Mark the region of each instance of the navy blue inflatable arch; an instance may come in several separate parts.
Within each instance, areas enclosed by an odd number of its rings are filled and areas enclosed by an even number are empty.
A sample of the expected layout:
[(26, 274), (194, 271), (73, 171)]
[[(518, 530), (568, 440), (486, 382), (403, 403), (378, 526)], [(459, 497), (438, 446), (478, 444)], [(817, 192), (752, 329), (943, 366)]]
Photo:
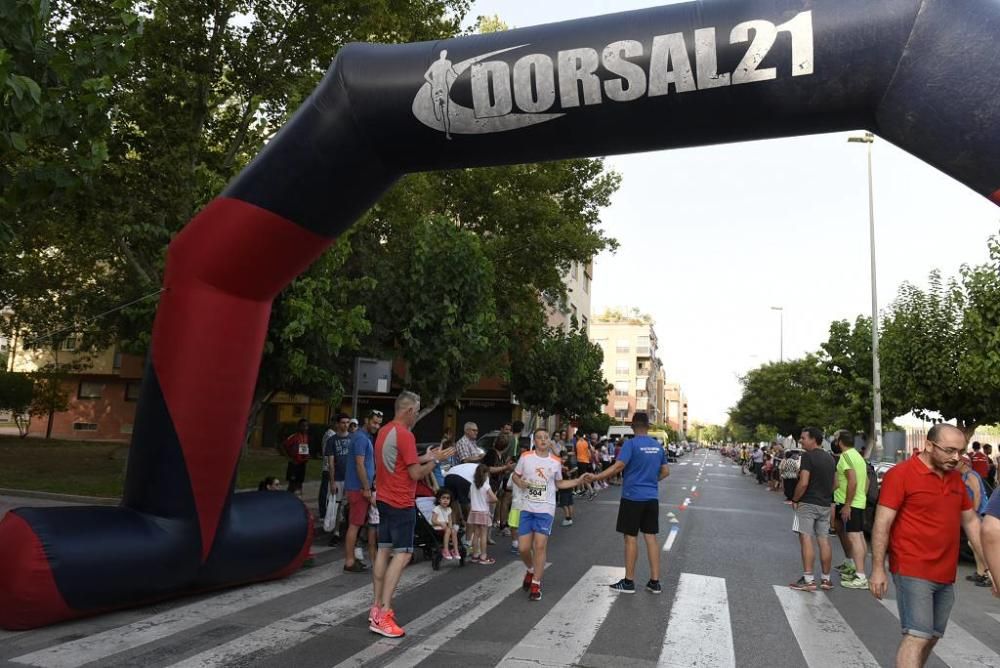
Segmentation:
[(233, 480), (273, 298), (405, 172), (641, 151), (863, 128), (877, 133), (1000, 204), (1000, 3), (995, 0), (715, 0), (701, 1), (446, 41), (399, 45), (351, 45), (342, 49), (322, 83), (269, 145), (172, 243), (135, 425), (124, 498), (120, 507), (17, 509), (0, 523), (0, 627), (19, 629), (206, 589), (288, 575), (300, 565), (311, 543), (310, 517), (296, 497), (272, 493), (232, 494)]

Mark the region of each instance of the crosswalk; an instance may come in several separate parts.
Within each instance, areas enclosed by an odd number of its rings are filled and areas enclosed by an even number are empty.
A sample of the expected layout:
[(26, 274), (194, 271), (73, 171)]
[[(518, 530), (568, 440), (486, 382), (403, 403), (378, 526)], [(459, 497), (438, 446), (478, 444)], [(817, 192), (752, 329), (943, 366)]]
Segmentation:
[[(605, 651), (593, 644), (605, 628), (642, 624), (655, 626), (656, 646), (646, 650), (647, 660), (630, 659), (628, 665), (673, 667), (731, 668), (737, 665), (765, 665), (737, 655), (735, 642), (754, 619), (784, 619), (790, 632), (790, 647), (799, 654), (792, 664), (820, 668), (836, 665), (878, 668), (880, 662), (864, 642), (856, 619), (838, 609), (838, 592), (803, 593), (769, 583), (752, 590), (753, 617), (747, 620), (732, 598), (735, 588), (747, 595), (747, 583), (729, 583), (721, 577), (683, 571), (660, 598), (642, 592), (629, 598), (613, 592), (606, 585), (622, 576), (621, 567), (593, 565), (568, 586), (545, 589), (548, 608), (527, 602), (520, 588), (522, 566), (516, 562), (477, 572), (482, 576), (463, 587), (448, 586), (448, 567), (435, 572), (426, 562), (408, 567), (398, 589), (399, 596), (429, 602), (426, 611), (402, 620), (409, 634), (403, 639), (389, 640), (369, 633), (363, 620), (372, 595), (368, 580), (343, 575), (341, 561), (332, 561), (284, 580), (225, 592), (194, 603), (184, 604), (79, 638), (74, 631), (87, 621), (67, 623), (54, 644), (1, 660), (2, 665), (52, 668), (135, 665), (192, 668), (267, 665), (317, 666), (321, 668), (359, 666), (410, 668), (419, 665), (468, 665), (468, 658), (459, 660), (455, 648), (471, 630), (489, 620), (526, 616), (527, 623), (508, 644), (475, 665), (542, 666), (598, 665), (586, 658)], [(983, 641), (981, 625), (974, 633), (952, 620), (945, 638), (934, 648), (938, 659), (949, 667), (1000, 666), (1000, 656)], [(882, 601), (889, 615), (872, 606), (885, 624), (885, 635), (897, 635), (895, 601)], [(658, 616), (636, 616), (635, 602), (657, 606)], [(250, 629), (245, 613), (250, 610), (274, 612), (255, 617), (267, 620)], [(207, 647), (192, 640), (218, 632), (220, 640)], [(989, 614), (992, 636), (1000, 631), (1000, 614)], [(30, 633), (6, 634), (22, 646), (30, 641)], [(309, 643), (323, 648), (319, 653), (295, 656)], [(158, 653), (149, 648), (166, 646), (171, 650)], [(223, 624), (238, 617), (240, 623)]]

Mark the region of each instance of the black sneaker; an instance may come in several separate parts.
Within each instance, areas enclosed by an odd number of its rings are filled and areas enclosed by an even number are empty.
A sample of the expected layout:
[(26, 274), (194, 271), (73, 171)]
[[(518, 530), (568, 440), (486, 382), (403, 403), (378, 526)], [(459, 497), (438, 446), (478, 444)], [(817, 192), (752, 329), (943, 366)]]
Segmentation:
[(658, 580), (649, 580), (646, 585), (646, 590), (653, 594), (662, 594), (662, 586)]
[(610, 589), (616, 592), (628, 594), (635, 594), (635, 585), (633, 581), (623, 578), (614, 584), (608, 585)]

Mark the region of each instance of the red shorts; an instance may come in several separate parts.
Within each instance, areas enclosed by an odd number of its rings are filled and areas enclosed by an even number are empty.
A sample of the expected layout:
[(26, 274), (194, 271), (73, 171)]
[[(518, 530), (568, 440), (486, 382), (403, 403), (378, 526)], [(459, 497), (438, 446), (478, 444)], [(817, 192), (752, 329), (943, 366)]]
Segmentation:
[(353, 490), (345, 492), (349, 505), (349, 513), (348, 520), (350, 525), (359, 527), (368, 524), (368, 512), (370, 505), (369, 500), (365, 498), (360, 490)]

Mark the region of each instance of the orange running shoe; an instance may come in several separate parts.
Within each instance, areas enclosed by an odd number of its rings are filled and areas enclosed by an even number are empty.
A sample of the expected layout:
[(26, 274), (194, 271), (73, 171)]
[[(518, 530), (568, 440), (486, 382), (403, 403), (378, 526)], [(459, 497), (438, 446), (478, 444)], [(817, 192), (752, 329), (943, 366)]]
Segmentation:
[(384, 611), (379, 619), (370, 625), (370, 630), (376, 633), (389, 638), (397, 638), (405, 636), (405, 631), (395, 621), (394, 611), (390, 610)]

